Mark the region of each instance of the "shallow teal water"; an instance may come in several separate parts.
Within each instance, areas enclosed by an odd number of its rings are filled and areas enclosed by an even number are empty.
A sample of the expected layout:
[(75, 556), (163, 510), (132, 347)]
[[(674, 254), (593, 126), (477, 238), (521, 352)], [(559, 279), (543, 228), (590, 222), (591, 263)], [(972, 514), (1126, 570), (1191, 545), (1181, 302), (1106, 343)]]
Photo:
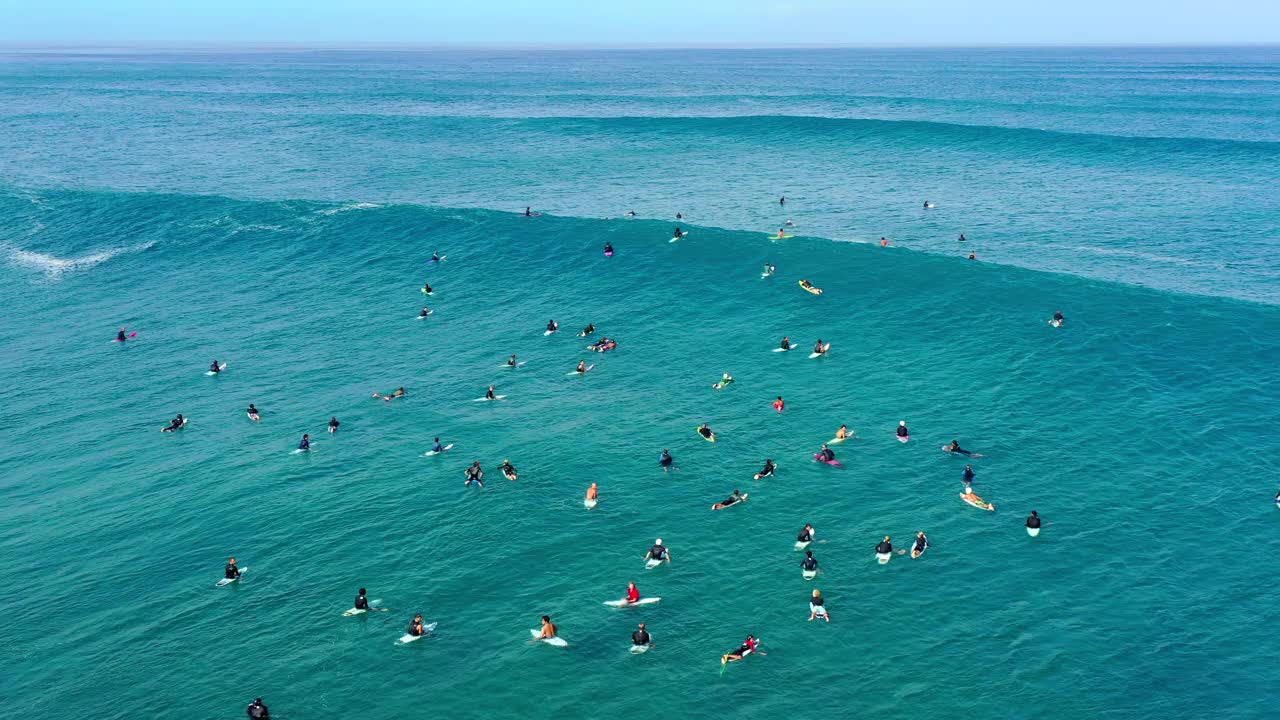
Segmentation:
[[(6, 410), (0, 428), (0, 539), (5, 574), (22, 579), (1, 632), (8, 695), (44, 718), (135, 717), (143, 706), (164, 716), (235, 717), (258, 694), (281, 716), (599, 717), (632, 714), (769, 717), (806, 713), (887, 717), (1268, 717), (1277, 699), (1265, 671), (1277, 661), (1270, 569), (1276, 550), (1272, 429), (1278, 418), (1279, 309), (1273, 304), (1191, 295), (914, 251), (806, 237), (771, 243), (763, 233), (692, 225), (688, 239), (668, 244), (672, 224), (396, 204), (377, 191), (339, 202), (261, 199), (43, 186), (9, 175), (0, 203), (5, 218), (0, 366)], [(791, 544), (803, 523), (815, 524), (832, 624), (806, 623), (808, 591)], [(938, 450), (952, 438), (978, 452), (976, 490), (999, 508), (986, 514), (959, 501), (961, 461)], [(876, 565), (872, 547), (886, 533), (903, 548), (916, 529), (928, 531), (933, 546), (923, 558)], [(844, 472), (811, 462), (811, 454), (845, 422), (861, 437), (836, 447)], [(552, 614), (571, 646), (562, 650), (524, 642), (541, 613)], [(769, 654), (720, 671), (717, 658), (752, 631)], [(606, 609), (630, 579), (663, 602), (644, 611)], [(403, 648), (393, 644), (414, 611), (440, 623), (437, 636)], [(589, 321), (620, 343), (618, 352), (594, 356), (573, 333)], [(820, 336), (834, 345), (828, 358), (770, 352), (784, 333), (806, 349)], [(394, 612), (341, 618), (360, 585)], [(645, 572), (640, 557), (658, 535), (673, 549), (673, 565)], [(213, 588), (228, 554), (251, 569), (240, 586)], [(657, 647), (640, 658), (627, 653), (629, 632), (645, 620)], [(748, 504), (713, 514), (706, 508), (736, 487), (752, 493)], [(489, 470), (485, 489), (463, 487), (461, 471), (473, 459)], [(1033, 541), (1021, 529), (1032, 507), (1051, 524)], [(430, 320), (417, 322), (423, 280), (435, 287)], [(458, 446), (442, 458), (421, 458), (435, 435)], [(403, 384), (411, 397), (387, 405), (368, 396)], [(193, 419), (181, 434), (155, 432), (178, 411)], [(590, 482), (600, 483), (602, 504), (588, 513), (580, 500)], [(664, 476), (655, 459), (669, 447), (683, 470)], [(777, 478), (750, 480), (766, 456), (780, 462)], [(909, 421), (914, 441), (902, 446), (891, 437), (900, 418)], [(303, 431), (318, 439), (311, 455), (290, 453)], [(135, 343), (109, 343), (121, 323), (140, 332)], [(580, 358), (599, 365), (585, 378), (565, 377)], [(515, 484), (495, 472), (504, 457), (522, 471)], [(473, 404), (490, 382), (509, 400)], [(700, 421), (717, 430), (714, 446), (693, 436)], [(498, 367), (512, 351), (529, 363), (517, 372)], [(213, 358), (231, 363), (222, 377), (202, 374)], [(720, 393), (709, 387), (726, 370), (738, 381)], [(803, 276), (826, 290), (816, 298), (795, 286)], [(1044, 321), (1061, 307), (1069, 325), (1054, 331)], [(260, 425), (243, 416), (249, 401), (264, 411)], [(336, 437), (322, 431), (331, 414), (344, 422)], [(778, 264), (776, 278), (758, 277), (765, 260)], [(436, 268), (424, 263), (435, 249), (449, 256)], [(551, 317), (563, 331), (541, 335)]]

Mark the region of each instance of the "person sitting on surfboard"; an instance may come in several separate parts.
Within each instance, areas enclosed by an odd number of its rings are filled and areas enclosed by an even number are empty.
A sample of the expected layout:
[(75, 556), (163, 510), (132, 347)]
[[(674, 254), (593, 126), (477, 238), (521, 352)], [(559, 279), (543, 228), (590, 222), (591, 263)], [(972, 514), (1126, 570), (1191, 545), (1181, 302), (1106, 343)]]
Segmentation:
[(585, 495), (585, 500), (598, 500), (598, 485), (596, 482), (592, 482)]
[(786, 235), (785, 231), (783, 228), (779, 228), (778, 232), (776, 237), (780, 239), (785, 237)]
[(210, 368), (210, 372), (215, 374), (220, 372), (221, 368), (216, 358), (212, 363)]
[(1056, 326), (1060, 326), (1066, 321), (1060, 310), (1056, 310), (1053, 316), (1053, 322)]
[(604, 254), (607, 256), (611, 256), (615, 253), (611, 243), (607, 242), (604, 249)]
[(901, 421), (896, 431), (897, 436), (900, 438), (905, 438), (909, 437), (909, 431), (906, 425), (905, 421)]
[(835, 454), (825, 442), (821, 447), (819, 455), (825, 462), (831, 462), (835, 460)]
[(730, 496), (723, 501), (712, 506), (713, 511), (714, 510), (722, 509), (741, 502), (745, 500), (745, 495), (744, 497), (736, 487), (731, 496)]
[(659, 463), (664, 470), (666, 472), (674, 466), (674, 460), (668, 449), (664, 449), (661, 453)]
[(777, 396), (775, 401), (772, 404), (773, 409), (780, 414), (785, 408), (785, 404), (783, 400), (782, 396)]
[(230, 557), (224, 571), (224, 577), (229, 580), (238, 580), (241, 576), (240, 571), (236, 565), (236, 560), (234, 557)]
[(353, 606), (355, 609), (369, 611), (370, 609), (366, 588), (360, 588), (354, 602)]
[(485, 399), (490, 400), (496, 399), (495, 392), (495, 385), (490, 385), (487, 389)]
[(625, 600), (628, 604), (634, 604), (640, 600), (640, 593), (634, 581), (630, 581), (628, 584), (627, 593)]
[(919, 557), (929, 546), (927, 537), (923, 531), (919, 531), (913, 543), (911, 553), (912, 559)]
[(310, 438), (309, 434), (304, 434), (298, 446), (298, 450), (303, 451), (309, 451), (310, 447)]
[(812, 352), (819, 355), (825, 354), (826, 350), (822, 339), (819, 337)]
[(477, 460), (469, 467), (464, 470), (464, 474), (467, 478), (464, 484), (468, 486), (474, 482), (480, 487), (483, 487), (482, 479), (484, 474), (479, 461)]
[(784, 336), (780, 344), (780, 349), (787, 350), (791, 349), (791, 343), (788, 336)]
[[(1040, 528), (1042, 523), (1036, 510), (1032, 510), (1030, 515), (1025, 522), (1027, 528), (1038, 529)], [(1280, 493), (1278, 493), (1278, 497), (1280, 497)]]
[(824, 600), (821, 595), (821, 591), (815, 588), (812, 592), (810, 603), (811, 614), (808, 621), (818, 618), (824, 619), (824, 621), (829, 622), (830, 618), (824, 606)]
[(971, 485), (975, 477), (975, 473), (973, 470), (971, 465), (966, 465), (963, 474), (962, 479), (965, 486), (965, 493), (971, 493)]
[(527, 217), (532, 217), (533, 215), (531, 211), (531, 207), (527, 206), (524, 212), (524, 216)]
[(684, 234), (679, 226), (677, 226), (674, 231), (673, 238), (680, 238)]
[(423, 293), (429, 295), (433, 293), (433, 290), (429, 284), (430, 283), (424, 283), (422, 290)]
[(836, 434), (836, 439), (843, 440), (848, 439), (852, 434), (848, 431), (847, 426), (842, 424), (838, 430)]
[(654, 545), (650, 548), (645, 557), (646, 561), (652, 560), (671, 562), (671, 557), (668, 549), (664, 546), (661, 538), (657, 538)]
[(332, 416), (328, 424), (328, 429), (330, 433), (337, 433), (340, 423), (336, 417), (337, 416)]
[(430, 316), (431, 312), (428, 307), (424, 306), (420, 312), (420, 317), (425, 317)]
[(551, 639), (557, 637), (558, 629), (549, 616), (545, 615), (541, 617), (542, 626), (539, 635), (533, 638), (531, 642), (536, 642), (540, 640)]
[(633, 645), (642, 647), (647, 645), (651, 642), (650, 634), (647, 632), (645, 623), (639, 623), (637, 630), (633, 632), (632, 637)]
[(508, 459), (504, 459), (503, 463), (499, 467), (500, 470), (509, 480), (516, 481), (518, 477), (518, 470), (510, 463)]
[(976, 260), (976, 252), (970, 252), (967, 259), (972, 260)]
[(434, 251), (430, 262), (439, 262), (441, 259), (438, 250)]
[(817, 570), (819, 565), (818, 561), (813, 556), (813, 551), (806, 551), (806, 556), (804, 560), (802, 560), (801, 566), (804, 571), (813, 572)]
[(774, 475), (776, 467), (772, 459), (766, 459), (765, 464), (761, 471), (754, 476), (755, 481), (766, 477), (770, 477)]
[(517, 365), (516, 356), (515, 354), (511, 354), (506, 364), (507, 366), (514, 367)]
[(705, 422), (696, 431), (703, 437), (708, 440), (714, 441), (715, 437), (714, 433)]
[(439, 453), (446, 451), (442, 445), (439, 437), (435, 437), (432, 452)]
[(812, 525), (806, 523), (802, 530), (798, 533), (797, 542), (812, 542), (814, 538), (814, 529)]
[(764, 267), (762, 275), (767, 276), (772, 276), (776, 271), (776, 266), (770, 263), (766, 263)]
[(423, 618), (421, 614), (416, 614), (408, 626), (406, 631), (408, 635), (417, 636), (421, 636), (425, 634), (425, 628), (423, 622)]
[(582, 337), (585, 337), (594, 333), (596, 329), (593, 323), (589, 323), (578, 335)]
[(126, 328), (122, 327), (119, 331), (116, 340), (119, 342), (125, 342), (127, 339), (126, 332)]
[(252, 402), (247, 409), (247, 415), (251, 420), (256, 421), (260, 421), (260, 414), (258, 410)]
[(767, 655), (762, 651), (758, 650), (758, 644), (754, 636), (749, 634), (740, 647), (722, 656), (722, 664), (729, 662), (741, 660), (746, 654), (750, 653), (762, 655)]
[(892, 554), (892, 546), (890, 540), (890, 536), (885, 536), (883, 541), (880, 542), (876, 547), (876, 555)]
[(580, 374), (586, 372), (585, 361), (580, 360), (575, 371), (575, 372)]

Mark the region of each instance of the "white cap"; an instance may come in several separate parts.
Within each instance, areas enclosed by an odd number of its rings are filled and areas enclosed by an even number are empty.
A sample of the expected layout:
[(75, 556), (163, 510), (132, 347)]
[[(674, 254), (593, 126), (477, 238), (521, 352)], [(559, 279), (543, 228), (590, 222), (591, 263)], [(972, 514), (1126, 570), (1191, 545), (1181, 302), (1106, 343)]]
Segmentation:
[(905, 426), (905, 420), (901, 421), (900, 422), (900, 426)]
[(655, 544), (658, 545), (662, 545), (663, 543), (662, 539), (660, 538), (659, 538), (655, 540)]

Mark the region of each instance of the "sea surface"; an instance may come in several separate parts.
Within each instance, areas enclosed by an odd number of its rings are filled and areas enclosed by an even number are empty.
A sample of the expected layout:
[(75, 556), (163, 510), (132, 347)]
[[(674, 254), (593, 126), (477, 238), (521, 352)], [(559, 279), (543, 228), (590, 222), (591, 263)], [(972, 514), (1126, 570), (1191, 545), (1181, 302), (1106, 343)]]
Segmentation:
[[(1280, 702), (1272, 671), (1280, 665), (1276, 440), (1280, 397), (1280, 50), (1265, 48), (681, 51), (9, 52), (0, 55), (0, 568), (9, 581), (7, 621), (0, 625), (0, 693), (8, 707), (45, 720), (239, 717), (257, 695), (283, 720), (353, 717), (546, 718), (1270, 718)], [(953, 439), (977, 453), (975, 491), (998, 508), (986, 513), (959, 500), (964, 459), (939, 450)], [(877, 565), (872, 550), (885, 534), (901, 549), (919, 529), (931, 538), (926, 555)], [(803, 581), (794, 536), (808, 522), (823, 575)], [(435, 635), (405, 647), (395, 643), (415, 611), (440, 624)], [(750, 632), (768, 653), (722, 669), (719, 659)], [(607, 609), (632, 580), (661, 603), (644, 609)], [(859, 437), (834, 447), (843, 471), (811, 459), (842, 423)], [(527, 642), (543, 613), (557, 621), (567, 649)], [(360, 586), (391, 612), (342, 618)], [(672, 565), (645, 571), (641, 558), (657, 536), (673, 551)], [(575, 333), (590, 322), (620, 347), (593, 354)], [(630, 632), (643, 620), (656, 641), (651, 653), (629, 654)], [(812, 588), (823, 590), (833, 622), (806, 622)], [(249, 569), (241, 583), (215, 588), (229, 555)], [(487, 468), (485, 487), (464, 487), (462, 469), (476, 459)], [(714, 513), (707, 508), (739, 487), (749, 502)], [(1022, 530), (1032, 508), (1047, 522), (1038, 539)], [(182, 432), (157, 432), (178, 412), (192, 419)], [(656, 461), (667, 447), (681, 470), (664, 475)], [(780, 464), (776, 477), (751, 480), (767, 457)], [(581, 497), (594, 481), (602, 502), (588, 512)], [(369, 397), (402, 386), (409, 396), (389, 403)], [(817, 338), (833, 344), (827, 357), (806, 357)], [(504, 458), (520, 468), (516, 483), (496, 471)], [(437, 435), (454, 450), (423, 458)], [(718, 433), (713, 445), (694, 434), (704, 421)], [(292, 452), (304, 432), (316, 442), (309, 454)], [(121, 325), (139, 334), (124, 344), (110, 342)], [(493, 383), (505, 401), (475, 403)], [(795, 238), (769, 239), (789, 219)], [(785, 334), (801, 349), (771, 352)]]

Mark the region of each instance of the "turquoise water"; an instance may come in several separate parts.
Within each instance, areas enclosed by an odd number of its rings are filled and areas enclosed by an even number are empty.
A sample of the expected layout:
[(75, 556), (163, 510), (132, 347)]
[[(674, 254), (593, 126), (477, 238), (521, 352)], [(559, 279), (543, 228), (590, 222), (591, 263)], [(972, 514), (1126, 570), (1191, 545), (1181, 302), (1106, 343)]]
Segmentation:
[[(1268, 717), (1278, 698), (1265, 673), (1278, 659), (1269, 571), (1276, 550), (1272, 429), (1280, 419), (1275, 262), (1276, 101), (1265, 51), (1113, 51), (1097, 55), (1021, 52), (741, 53), (491, 56), (421, 54), (11, 57), (0, 67), (0, 285), (3, 289), (0, 542), (14, 606), (0, 633), (7, 695), (43, 718), (238, 717), (257, 694), (280, 716), (606, 717), (627, 713), (774, 718), (797, 712), (885, 717)], [(958, 500), (963, 462), (938, 450), (953, 438), (979, 453), (975, 490), (999, 509), (986, 514)], [(877, 566), (872, 547), (887, 533), (903, 548), (917, 529), (930, 533), (929, 553)], [(806, 521), (818, 528), (819, 582), (801, 580), (793, 537)], [(769, 654), (720, 671), (718, 658), (751, 631)], [(810, 460), (842, 422), (861, 436), (836, 448), (843, 472)], [(394, 643), (414, 611), (440, 623), (436, 636), (402, 648)], [(630, 579), (663, 601), (651, 609), (609, 610)], [(1081, 225), (1115, 232), (1032, 242), (1025, 228)], [(558, 622), (567, 650), (525, 642), (544, 612)], [(360, 585), (394, 612), (343, 619)], [(620, 346), (597, 356), (572, 334), (590, 321)], [(640, 557), (658, 535), (673, 549), (673, 565), (645, 572)], [(656, 638), (653, 653), (629, 655), (629, 633), (642, 619)], [(805, 623), (812, 586), (827, 595), (832, 623)], [(250, 569), (241, 585), (213, 588), (230, 554)], [(1153, 230), (1214, 229), (1213, 241), (1174, 244)], [(461, 469), (475, 459), (489, 470), (485, 489), (463, 487)], [(782, 87), (812, 96), (844, 67), (846, 84), (801, 101), (774, 98)], [(689, 238), (669, 244), (674, 210), (691, 213)], [(790, 216), (800, 236), (773, 243), (763, 233)], [(1053, 198), (1054, 210), (1021, 214), (1013, 198)], [(911, 77), (925, 78), (913, 98), (880, 106), (863, 98), (908, 93)], [(752, 494), (746, 506), (707, 511), (736, 487)], [(1034, 541), (1021, 528), (1033, 507), (1050, 523)], [(435, 435), (458, 446), (444, 457), (422, 458)], [(181, 434), (155, 432), (179, 411), (192, 420)], [(590, 482), (600, 483), (601, 506), (587, 512), (580, 501)], [(665, 446), (683, 469), (665, 476), (655, 464)], [(386, 404), (368, 396), (404, 385), (411, 396)], [(751, 480), (766, 456), (780, 463), (776, 478)], [(818, 336), (833, 343), (828, 358), (804, 357)], [(291, 453), (303, 431), (317, 438), (314, 453)], [(521, 469), (515, 484), (495, 472), (504, 457)], [(121, 324), (140, 334), (125, 346), (109, 342)], [(435, 316), (417, 322), (425, 280)], [(528, 220), (509, 211), (529, 203), (550, 213)], [(508, 401), (474, 404), (491, 382)], [(587, 377), (565, 377), (579, 360), (599, 363)], [(713, 446), (693, 434), (703, 421), (720, 435)], [(498, 367), (513, 351), (529, 363), (515, 372)], [(1124, 93), (1124, 83), (1155, 84), (1151, 96)], [(891, 437), (904, 418), (914, 439), (904, 446)], [(1009, 109), (980, 126), (978, 105)], [(203, 375), (213, 358), (231, 363), (222, 377)], [(727, 370), (738, 382), (719, 393), (709, 387)], [(802, 351), (770, 352), (785, 333)], [(799, 291), (800, 277), (825, 289), (821, 298)], [(1044, 322), (1058, 308), (1069, 323), (1056, 331)], [(925, 187), (938, 210), (917, 209)]]

